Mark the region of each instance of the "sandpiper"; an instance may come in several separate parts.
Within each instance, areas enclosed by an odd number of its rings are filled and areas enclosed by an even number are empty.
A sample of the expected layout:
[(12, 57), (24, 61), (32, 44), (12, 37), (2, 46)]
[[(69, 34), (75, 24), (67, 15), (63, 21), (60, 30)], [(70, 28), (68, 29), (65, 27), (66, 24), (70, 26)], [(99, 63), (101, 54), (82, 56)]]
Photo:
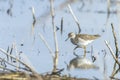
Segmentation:
[(74, 48), (74, 52), (75, 54), (75, 50), (78, 48), (83, 48), (84, 50), (84, 57), (86, 57), (86, 46), (90, 43), (96, 39), (100, 37), (100, 35), (96, 35), (82, 34), (76, 34), (72, 32), (68, 34), (68, 38), (64, 41), (67, 41), (70, 37), (71, 42), (75, 45), (78, 45)]

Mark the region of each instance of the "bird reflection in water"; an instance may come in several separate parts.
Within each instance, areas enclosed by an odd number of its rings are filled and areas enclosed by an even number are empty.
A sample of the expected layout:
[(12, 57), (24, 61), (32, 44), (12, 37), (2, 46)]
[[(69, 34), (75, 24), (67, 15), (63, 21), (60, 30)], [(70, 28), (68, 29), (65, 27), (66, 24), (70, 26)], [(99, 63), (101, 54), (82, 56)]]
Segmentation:
[(68, 70), (75, 69), (99, 69), (99, 67), (95, 65), (88, 59), (84, 57), (76, 57), (72, 59), (69, 63), (69, 64), (67, 68)]

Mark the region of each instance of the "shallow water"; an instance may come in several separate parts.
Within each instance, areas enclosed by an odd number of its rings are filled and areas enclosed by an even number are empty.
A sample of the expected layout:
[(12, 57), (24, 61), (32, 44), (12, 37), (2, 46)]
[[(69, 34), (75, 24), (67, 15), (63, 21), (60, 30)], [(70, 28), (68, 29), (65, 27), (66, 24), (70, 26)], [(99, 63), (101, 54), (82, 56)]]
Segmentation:
[[(32, 64), (35, 68), (37, 72), (42, 73), (50, 72), (52, 70), (53, 64), (52, 58), (47, 48), (42, 41), (38, 35), (40, 33), (44, 36), (47, 41), (54, 52), (54, 42), (52, 29), (51, 18), (49, 12), (49, 1), (45, 0), (35, 0), (37, 1), (31, 0), (21, 0), (13, 1), (12, 16), (8, 15), (6, 12), (10, 5), (9, 6), (9, 1), (5, 0), (6, 1), (2, 0), (0, 2), (0, 47), (6, 50), (8, 46), (12, 46), (12, 43), (16, 43), (16, 44), (18, 51), (21, 51), (25, 54), (21, 54), (25, 56), (24, 61), (27, 61), (27, 63)], [(63, 16), (64, 21), (63, 28), (63, 33), (61, 36), (60, 31), (60, 30), (57, 31), (57, 35), (59, 47), (59, 62), (58, 67), (59, 69), (64, 68), (66, 69), (61, 73), (65, 74), (69, 74), (72, 75), (70, 76), (91, 78), (96, 77), (103, 80), (104, 76), (103, 72), (104, 70), (104, 66), (103, 61), (104, 57), (104, 52), (101, 51), (105, 49), (107, 52), (107, 54), (105, 58), (106, 64), (106, 73), (107, 79), (111, 74), (114, 61), (105, 44), (104, 41), (105, 40), (109, 41), (113, 49), (114, 49), (114, 41), (110, 24), (113, 23), (115, 28), (115, 31), (118, 32), (117, 36), (119, 39), (119, 28), (120, 30), (119, 23), (119, 15), (114, 14), (110, 14), (108, 21), (107, 18), (107, 2), (104, 0), (100, 0), (96, 1), (90, 0), (85, 1), (85, 6), (81, 9), (80, 9), (82, 5), (81, 1), (77, 1), (73, 3), (71, 3), (71, 6), (73, 10), (79, 21), (81, 29), (81, 33), (92, 34), (100, 34), (101, 36), (100, 38), (96, 40), (92, 43), (87, 46), (87, 50), (91, 52), (91, 46), (93, 46), (93, 55), (97, 57), (97, 59), (94, 64), (95, 64), (101, 68), (98, 70), (79, 70), (75, 70), (67, 71), (65, 62), (69, 65), (69, 61), (75, 57), (72, 53), (75, 46), (69, 41), (65, 42), (66, 37), (67, 39), (67, 34), (70, 32), (78, 32), (78, 29), (76, 24), (72, 16), (69, 12), (69, 10), (66, 5), (62, 8), (59, 6), (65, 1), (63, 0), (59, 1), (55, 0), (55, 10), (56, 8), (55, 17), (55, 25), (59, 27), (60, 27), (60, 21)], [(32, 20), (33, 22), (31, 9), (32, 5), (35, 9), (35, 15), (37, 19), (37, 23), (35, 26), (34, 36), (31, 34)], [(77, 49), (76, 52), (79, 55), (83, 55), (83, 49)], [(111, 12), (117, 10), (117, 9), (116, 5), (111, 5), (112, 7), (110, 8)], [(88, 53), (87, 58), (91, 59), (90, 55), (92, 54)], [(102, 12), (103, 10), (103, 13), (97, 13), (101, 11)], [(23, 46), (19, 45), (21, 44), (25, 44)], [(120, 41), (118, 38), (118, 42)]]

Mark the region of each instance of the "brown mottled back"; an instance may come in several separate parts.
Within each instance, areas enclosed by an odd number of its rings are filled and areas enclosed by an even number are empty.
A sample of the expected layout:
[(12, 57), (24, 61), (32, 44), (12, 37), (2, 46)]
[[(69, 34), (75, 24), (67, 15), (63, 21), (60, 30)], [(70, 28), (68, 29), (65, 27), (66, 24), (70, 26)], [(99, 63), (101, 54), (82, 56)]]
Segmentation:
[(96, 39), (100, 37), (100, 35), (94, 35), (82, 34), (78, 34), (77, 33), (76, 38), (77, 36), (85, 40), (92, 40)]

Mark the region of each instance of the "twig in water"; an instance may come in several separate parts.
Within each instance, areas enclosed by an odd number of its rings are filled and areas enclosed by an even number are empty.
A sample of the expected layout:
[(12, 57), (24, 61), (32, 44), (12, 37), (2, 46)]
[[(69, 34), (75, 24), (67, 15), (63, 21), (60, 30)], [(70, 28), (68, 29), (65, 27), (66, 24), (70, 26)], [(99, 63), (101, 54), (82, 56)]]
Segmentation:
[[(10, 56), (6, 55), (7, 57), (7, 61), (9, 61), (9, 57)], [(8, 45), (7, 52), (8, 54), (9, 51), (9, 47)]]
[(115, 73), (116, 75), (117, 73), (120, 69), (119, 67), (117, 70), (116, 69), (116, 64), (117, 62), (118, 66), (120, 66), (120, 63), (114, 54), (113, 50), (112, 49), (106, 40), (105, 43), (109, 49), (109, 50), (115, 61), (114, 68), (113, 66), (113, 71), (111, 77), (114, 77)]
[[(116, 36), (116, 35), (113, 24), (111, 22), (112, 31), (114, 39), (115, 47), (116, 51), (115, 49), (116, 53), (115, 51), (116, 58), (118, 61), (118, 55), (119, 57), (118, 53), (119, 51), (118, 46), (118, 42)], [(115, 73), (116, 75), (119, 70), (119, 68), (116, 70), (117, 63), (115, 61), (114, 65), (113, 70), (111, 77), (114, 77)]]
[[(10, 50), (10, 47), (8, 45), (7, 52), (8, 53), (11, 55), (13, 51), (13, 43)], [(7, 57), (7, 61), (9, 61), (9, 57), (10, 56), (6, 55)], [(10, 57), (11, 62), (12, 62), (12, 58)]]
[[(13, 56), (9, 54), (4, 50), (0, 48), (0, 51), (3, 53), (16, 60), (16, 57)], [(23, 62), (19, 60), (17, 61), (19, 62), (25, 66), (31, 71), (34, 71), (32, 68)]]
[(61, 36), (63, 32), (63, 16), (61, 19), (61, 31), (60, 29), (61, 32)]
[(51, 49), (47, 42), (42, 35), (42, 34), (39, 33), (39, 35), (41, 39), (44, 43), (48, 49), (52, 56), (53, 59), (54, 57), (53, 50)]
[[(33, 75), (35, 75), (38, 79), (39, 80), (43, 80), (39, 74), (35, 71), (33, 70), (35, 69), (33, 69), (28, 65), (24, 62), (23, 62), (18, 59), (18, 62), (25, 66), (27, 68), (28, 68), (29, 71), (33, 73)], [(12, 59), (17, 59), (15, 57), (7, 53), (4, 49), (0, 48), (0, 52), (4, 53), (5, 55), (9, 55), (7, 56), (14, 58)]]
[(4, 60), (5, 59), (0, 59), (0, 65), (6, 68), (7, 66)]
[(111, 25), (114, 38), (115, 45), (116, 51), (116, 58), (118, 58), (118, 54), (119, 50), (118, 47), (118, 43), (114, 29), (114, 27), (112, 23)]
[(81, 30), (80, 26), (79, 21), (76, 16), (75, 16), (73, 11), (69, 3), (68, 5), (69, 11), (70, 11), (78, 27), (78, 33), (82, 32), (81, 31)]
[[(0, 57), (0, 60), (4, 61), (6, 63), (16, 68), (17, 66), (11, 63)], [(19, 69), (21, 69), (23, 68), (19, 66)]]
[(35, 13), (34, 7), (32, 7), (32, 13), (33, 17), (32, 30), (32, 34), (34, 34), (34, 30), (36, 22)]
[(107, 22), (108, 20), (108, 19), (110, 15), (110, 6), (111, 0), (107, 0)]
[(104, 80), (107, 80), (107, 73), (106, 75), (107, 69), (106, 60), (105, 56), (106, 58), (106, 54), (107, 54), (105, 49), (102, 51), (104, 52), (103, 61), (103, 70), (104, 76)]
[(9, 0), (10, 7), (9, 8), (7, 11), (7, 14), (11, 16), (12, 16), (12, 10), (13, 4), (13, 0)]
[(13, 70), (0, 65), (0, 68), (4, 70), (5, 70), (12, 72), (16, 72)]
[(115, 61), (113, 68), (113, 70), (111, 75), (113, 76), (115, 72), (117, 64), (116, 63)]
[(116, 58), (112, 49), (106, 40), (105, 39), (105, 43), (109, 50), (112, 56), (118, 65), (120, 65), (120, 63), (117, 58)]
[(20, 57), (15, 43), (14, 43), (13, 47), (14, 45), (14, 49), (16, 53), (16, 57), (15, 62), (16, 60), (16, 67), (17, 65), (16, 70), (20, 71), (19, 70), (20, 64), (18, 61), (18, 58), (20, 61)]
[[(13, 43), (12, 46), (10, 50), (10, 55), (12, 55), (13, 49)], [(12, 63), (12, 57), (10, 57), (11, 61)]]
[(61, 69), (55, 72), (52, 72), (51, 76), (52, 75), (58, 75), (59, 76), (64, 69), (65, 68)]
[(93, 54), (94, 50), (93, 52), (93, 46), (91, 46), (91, 56), (92, 62), (95, 62), (96, 60), (96, 58)]

